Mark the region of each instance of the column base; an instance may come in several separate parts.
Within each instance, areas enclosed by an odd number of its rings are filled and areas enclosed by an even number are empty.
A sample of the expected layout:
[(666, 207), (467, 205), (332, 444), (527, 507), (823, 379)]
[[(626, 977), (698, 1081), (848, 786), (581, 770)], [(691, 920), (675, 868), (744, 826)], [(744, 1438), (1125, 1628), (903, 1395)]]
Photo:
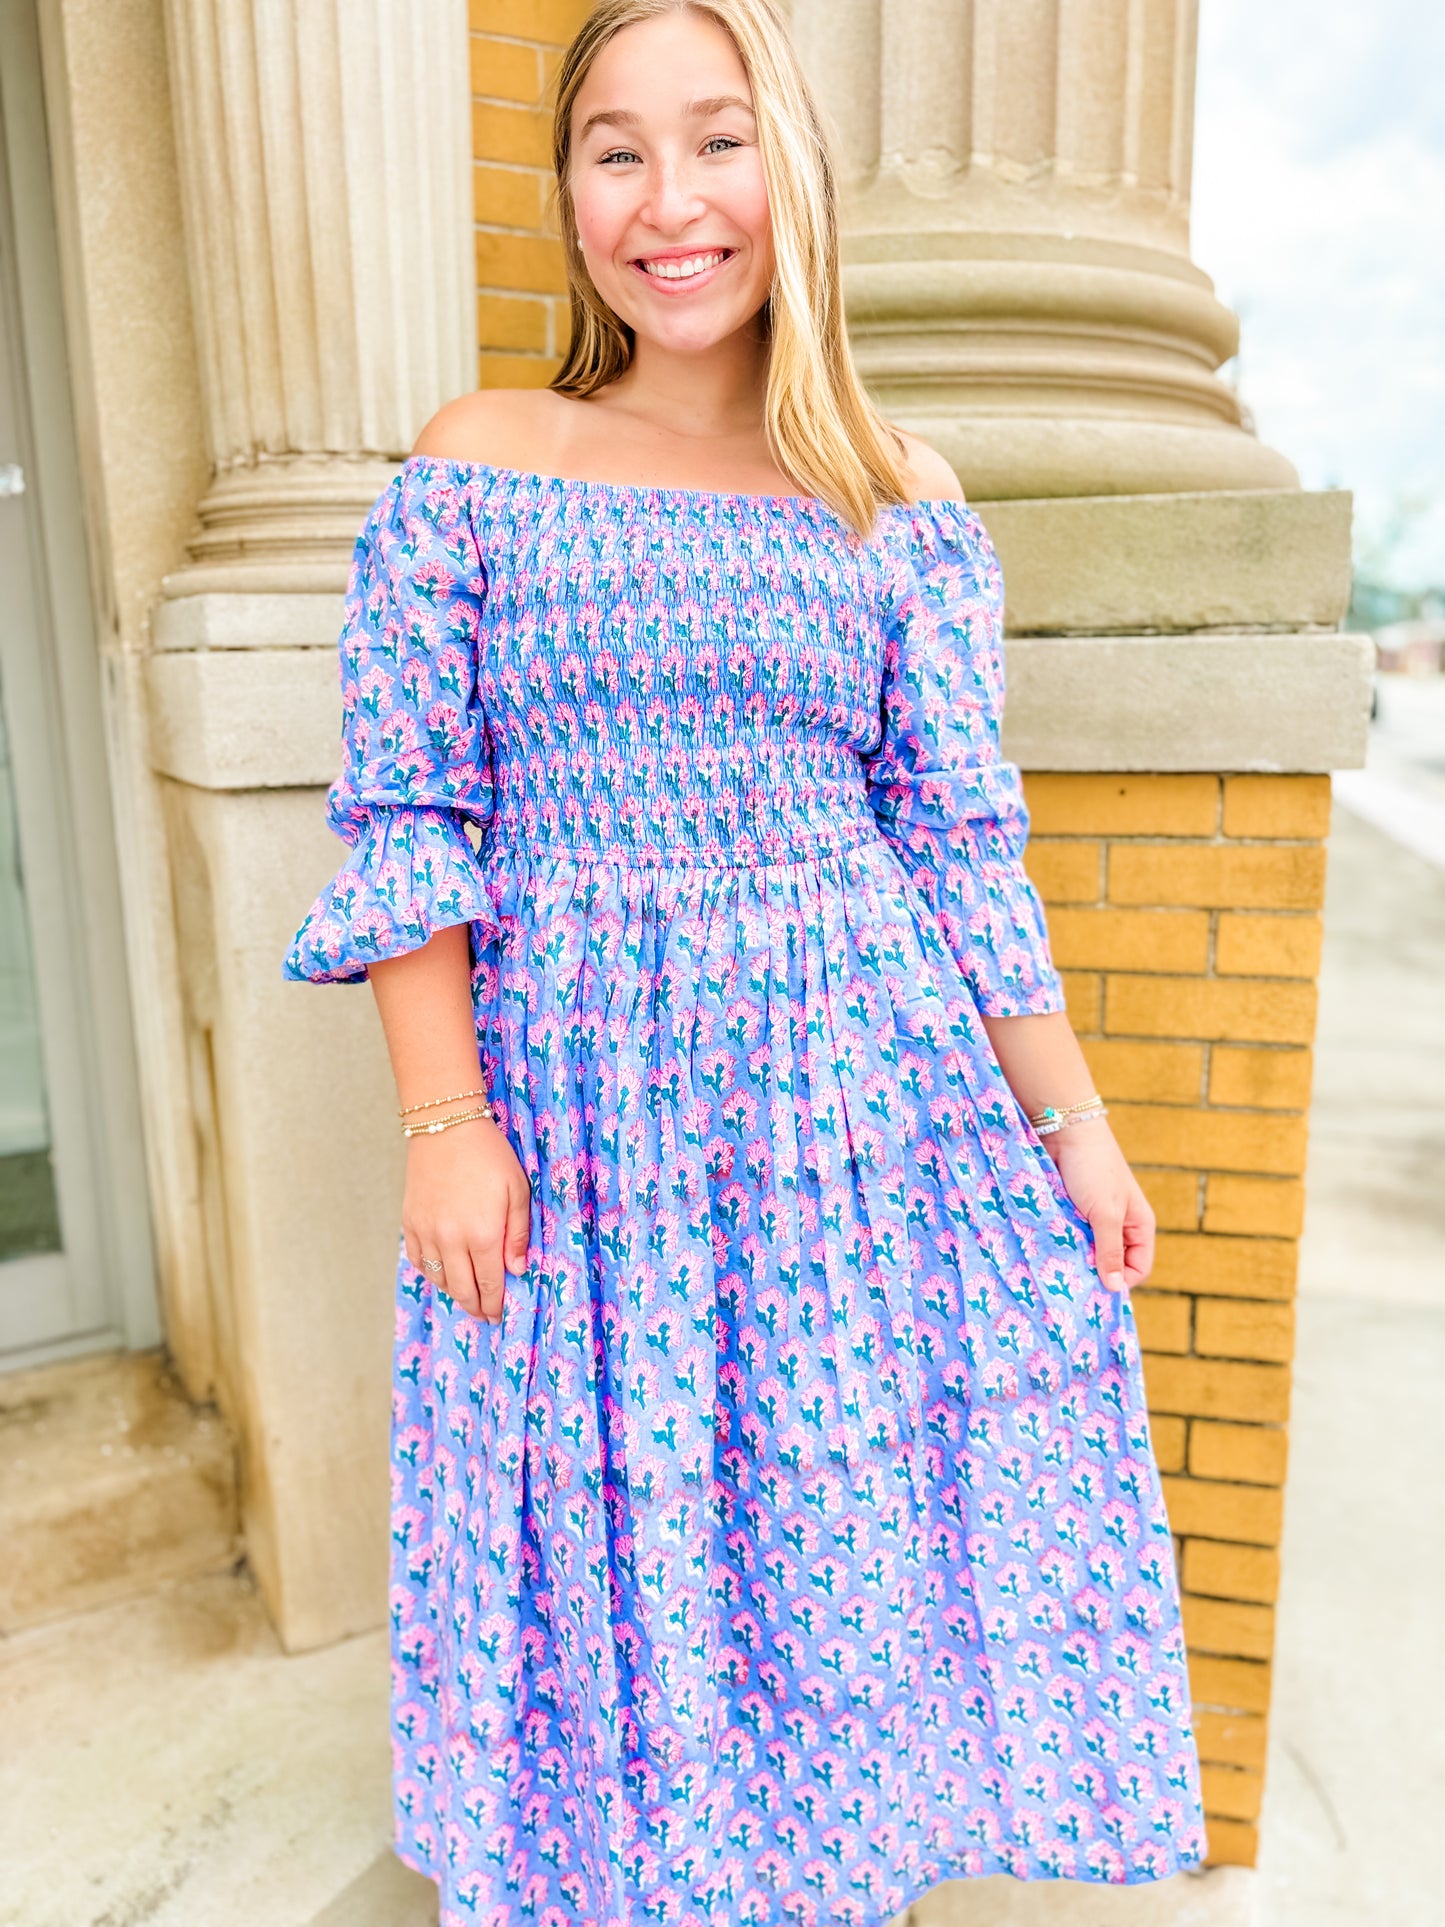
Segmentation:
[(213, 593), (323, 593), (344, 591), (355, 541), (368, 510), (396, 472), (400, 459), (379, 456), (301, 455), (266, 458), (222, 471), (213, 480), (199, 506), (199, 526), (188, 542), (189, 561), (162, 581), (166, 597)]

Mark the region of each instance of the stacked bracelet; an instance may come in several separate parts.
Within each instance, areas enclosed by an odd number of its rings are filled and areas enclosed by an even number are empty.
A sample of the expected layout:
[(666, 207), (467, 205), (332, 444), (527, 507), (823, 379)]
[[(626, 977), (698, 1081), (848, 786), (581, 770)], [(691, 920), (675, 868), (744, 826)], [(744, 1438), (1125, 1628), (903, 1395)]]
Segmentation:
[(425, 1123), (413, 1124), (402, 1124), (403, 1134), (407, 1139), (420, 1135), (437, 1134), (458, 1125), (468, 1122), (494, 1118), (494, 1112), (488, 1102), (480, 1106)]
[(1037, 1135), (1043, 1137), (1073, 1125), (1108, 1115), (1102, 1099), (1096, 1095), (1077, 1104), (1066, 1107), (1046, 1107), (1038, 1113), (1030, 1115), (1029, 1120)]
[(438, 1108), (445, 1104), (471, 1099), (487, 1099), (486, 1089), (480, 1088), (447, 1096), (402, 1108), (398, 1112), (398, 1116), (403, 1119), (416, 1113)]

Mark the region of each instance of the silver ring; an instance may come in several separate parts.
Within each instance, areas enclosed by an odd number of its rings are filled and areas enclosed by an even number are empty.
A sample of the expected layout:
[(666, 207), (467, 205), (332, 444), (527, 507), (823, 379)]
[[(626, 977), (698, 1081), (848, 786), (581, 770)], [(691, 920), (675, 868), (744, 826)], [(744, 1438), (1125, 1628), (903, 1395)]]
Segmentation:
[(439, 1276), (443, 1275), (444, 1267), (441, 1261), (422, 1257), (421, 1262), (422, 1268), (433, 1275)]

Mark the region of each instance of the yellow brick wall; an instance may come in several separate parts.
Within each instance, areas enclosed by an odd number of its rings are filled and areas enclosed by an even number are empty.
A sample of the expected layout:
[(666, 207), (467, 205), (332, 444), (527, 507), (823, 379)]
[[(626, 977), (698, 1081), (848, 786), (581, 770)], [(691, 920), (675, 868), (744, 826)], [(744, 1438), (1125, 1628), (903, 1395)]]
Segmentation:
[(588, 12), (588, 0), (469, 0), (480, 387), (542, 386), (556, 370), (569, 333), (563, 268), (551, 198), (550, 137), (552, 88), (560, 53)]
[[(1155, 1274), (1135, 1295), (1154, 1433), (1180, 1565), (1212, 1861), (1253, 1864), (1263, 1777), (1293, 1342), (1293, 1314), (1330, 794), (1325, 776), (1032, 774), (1025, 783), (1034, 824), (1028, 864), (1044, 898), (1073, 1017), (1124, 1148), (1149, 1193), (1161, 1227)], [(587, 0), (470, 0), (480, 386), (542, 385), (555, 370), (567, 335), (564, 281), (550, 198), (548, 98), (560, 51), (587, 13)]]
[(1032, 774), (1025, 779), (1033, 826), (1028, 865), (1047, 904), (1056, 959), (1065, 975), (1073, 1018), (1120, 1139), (1156, 1210), (1160, 1231), (1155, 1272), (1134, 1294), (1154, 1434), (1179, 1561), (1212, 1860), (1253, 1864), (1262, 1786), (1287, 1443), (1294, 1309), (1330, 791), (1326, 776)]

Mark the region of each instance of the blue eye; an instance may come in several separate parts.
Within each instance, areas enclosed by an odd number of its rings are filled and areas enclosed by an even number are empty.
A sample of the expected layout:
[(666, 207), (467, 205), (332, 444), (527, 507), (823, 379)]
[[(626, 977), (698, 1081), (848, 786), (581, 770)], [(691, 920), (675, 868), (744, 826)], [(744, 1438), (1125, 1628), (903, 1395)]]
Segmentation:
[(710, 138), (704, 145), (704, 152), (720, 143), (724, 143), (723, 152), (740, 147), (742, 143), (733, 137), (723, 136), (716, 136)]
[(613, 150), (600, 157), (599, 164), (604, 165), (614, 160), (636, 160), (640, 157), (630, 150)]

